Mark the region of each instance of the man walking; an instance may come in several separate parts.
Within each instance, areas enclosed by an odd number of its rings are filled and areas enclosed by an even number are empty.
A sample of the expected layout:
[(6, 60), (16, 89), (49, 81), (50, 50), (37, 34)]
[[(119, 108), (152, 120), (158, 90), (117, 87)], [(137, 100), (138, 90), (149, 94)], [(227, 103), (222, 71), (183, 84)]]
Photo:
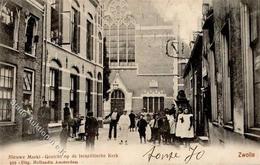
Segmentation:
[(109, 127), (109, 140), (111, 140), (112, 135), (112, 131), (114, 128), (114, 140), (116, 140), (117, 136), (117, 124), (119, 120), (120, 116), (116, 108), (109, 114), (109, 115), (105, 117), (105, 119), (109, 118), (110, 116), (111, 120)]

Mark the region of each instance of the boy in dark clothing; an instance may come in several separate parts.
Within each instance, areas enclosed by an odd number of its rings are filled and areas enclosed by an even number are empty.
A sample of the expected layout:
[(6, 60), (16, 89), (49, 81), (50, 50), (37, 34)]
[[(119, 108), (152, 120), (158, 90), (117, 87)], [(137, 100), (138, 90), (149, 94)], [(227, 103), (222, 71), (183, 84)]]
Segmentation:
[(92, 149), (94, 148), (95, 140), (95, 136), (99, 135), (98, 134), (98, 122), (96, 118), (94, 117), (93, 116), (93, 112), (88, 112), (86, 119), (85, 127), (86, 137), (87, 141), (86, 139), (86, 145), (87, 147), (91, 147)]
[(136, 117), (134, 113), (133, 112), (132, 110), (130, 114), (129, 113), (130, 123), (130, 132), (134, 131), (132, 132), (134, 132), (135, 126), (135, 119)]
[(67, 123), (63, 122), (62, 125), (62, 130), (60, 134), (60, 143), (63, 148), (66, 148), (67, 140), (69, 136), (68, 127)]
[(144, 138), (144, 143), (146, 143), (146, 131), (147, 123), (145, 119), (143, 119), (144, 115), (142, 115), (141, 114), (140, 119), (137, 124), (139, 134), (140, 138), (140, 143), (142, 143), (142, 138)]
[(166, 144), (167, 143), (169, 135), (170, 129), (169, 121), (167, 120), (166, 116), (164, 116), (160, 118), (158, 122), (159, 132), (159, 137), (160, 135), (159, 140), (159, 145), (161, 141), (161, 136)]

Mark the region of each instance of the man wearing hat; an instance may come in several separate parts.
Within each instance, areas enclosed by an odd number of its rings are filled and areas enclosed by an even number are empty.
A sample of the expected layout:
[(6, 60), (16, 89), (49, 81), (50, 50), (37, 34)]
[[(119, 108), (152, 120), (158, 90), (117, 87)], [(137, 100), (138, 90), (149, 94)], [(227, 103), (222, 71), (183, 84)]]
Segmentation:
[(92, 149), (94, 148), (95, 140), (95, 136), (99, 135), (98, 134), (98, 122), (96, 118), (94, 117), (93, 116), (93, 112), (88, 112), (87, 115), (85, 125), (86, 141), (86, 145), (87, 147), (91, 147)]

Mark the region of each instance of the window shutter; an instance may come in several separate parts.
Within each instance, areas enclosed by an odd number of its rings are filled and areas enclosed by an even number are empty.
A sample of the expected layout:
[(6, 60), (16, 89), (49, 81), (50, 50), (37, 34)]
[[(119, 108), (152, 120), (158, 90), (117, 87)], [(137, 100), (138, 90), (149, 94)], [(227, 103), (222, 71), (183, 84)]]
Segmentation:
[(62, 13), (63, 25), (62, 30), (63, 32), (62, 45), (66, 45), (70, 44), (71, 27), (71, 15), (70, 11), (65, 11)]

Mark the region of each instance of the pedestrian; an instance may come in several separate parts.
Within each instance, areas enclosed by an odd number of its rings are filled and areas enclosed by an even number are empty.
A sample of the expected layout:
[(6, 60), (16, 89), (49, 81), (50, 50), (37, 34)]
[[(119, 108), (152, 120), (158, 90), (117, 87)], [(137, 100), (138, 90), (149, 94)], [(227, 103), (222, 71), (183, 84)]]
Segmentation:
[(117, 137), (117, 126), (120, 116), (116, 108), (115, 108), (110, 114), (105, 117), (105, 119), (106, 119), (110, 118), (111, 120), (110, 119), (109, 129), (109, 133), (108, 137), (109, 135), (109, 140), (111, 140), (112, 135), (112, 131), (114, 128), (114, 132), (113, 136), (115, 141)]
[(161, 117), (158, 122), (159, 132), (159, 144), (161, 143), (161, 139), (163, 139), (163, 142), (166, 144), (167, 143), (170, 130), (169, 121), (168, 121), (166, 116), (165, 115)]
[(151, 139), (150, 139), (155, 145), (156, 140), (160, 139), (159, 138), (159, 133), (158, 122), (159, 118), (158, 114), (155, 113), (153, 116), (153, 118), (149, 123), (149, 125), (151, 129)]
[(76, 137), (77, 129), (77, 123), (78, 125), (77, 121), (78, 122), (76, 117), (74, 118), (73, 118), (71, 123), (72, 131), (72, 138)]
[(65, 103), (65, 107), (63, 109), (63, 115), (64, 119), (63, 117), (64, 121), (64, 124), (65, 122), (68, 128), (68, 133), (70, 137), (71, 130), (70, 127), (71, 129), (72, 121), (73, 121), (72, 118), (73, 120), (71, 110), (69, 107), (69, 103)]
[(60, 134), (60, 142), (61, 146), (65, 149), (67, 144), (67, 140), (69, 136), (68, 128), (68, 124), (66, 122), (62, 122), (62, 130)]
[(23, 119), (22, 135), (23, 138), (29, 138), (30, 136), (30, 135), (34, 134), (34, 129), (32, 125), (30, 123), (28, 119), (32, 117), (33, 115), (33, 110), (31, 104), (30, 104), (28, 99), (25, 99), (24, 102), (23, 106), (23, 110), (26, 112), (26, 116)]
[(172, 144), (174, 141), (175, 137), (175, 133), (176, 125), (174, 113), (173, 111), (170, 111), (168, 115), (167, 114), (167, 118), (169, 122), (170, 129), (169, 133), (168, 142)]
[(122, 115), (120, 116), (118, 124), (119, 125), (120, 135), (119, 133), (120, 140), (120, 144), (126, 143), (124, 144), (127, 145), (128, 143), (128, 131), (130, 124), (130, 120), (126, 110), (124, 110)]
[(43, 130), (47, 135), (48, 133), (48, 125), (50, 121), (51, 111), (51, 110), (47, 105), (47, 101), (43, 101), (43, 106), (42, 106), (39, 108), (37, 116), (38, 116), (38, 120), (40, 124), (43, 129)]
[(188, 145), (190, 144), (192, 138), (194, 138), (194, 134), (193, 121), (193, 114), (189, 113), (189, 110), (186, 108), (184, 111), (182, 118), (183, 116), (183, 128), (182, 126), (183, 131), (182, 138), (186, 147)]
[(80, 141), (84, 140), (85, 134), (85, 123), (84, 116), (81, 116), (81, 118), (80, 122), (81, 122), (79, 127), (79, 131), (78, 134), (79, 140), (82, 140)]
[(175, 104), (172, 104), (172, 106), (170, 110), (169, 111), (170, 114), (173, 114), (174, 117), (176, 117), (176, 111)]
[(68, 123), (71, 118), (71, 111), (69, 107), (69, 103), (65, 103), (65, 107), (63, 109), (64, 118), (64, 122), (68, 124)]
[(136, 128), (135, 124), (136, 126), (135, 122), (136, 116), (133, 112), (133, 109), (129, 115), (130, 121), (130, 132), (134, 131), (133, 132), (135, 131), (135, 126)]
[(90, 147), (92, 149), (94, 148), (95, 142), (95, 138), (98, 134), (98, 122), (96, 118), (94, 117), (93, 116), (93, 111), (92, 113), (91, 111), (87, 113), (88, 118), (87, 116), (86, 118), (85, 127), (86, 140), (87, 138), (86, 143), (86, 147)]
[(140, 139), (140, 143), (142, 143), (142, 137), (144, 139), (144, 143), (146, 143), (146, 132), (147, 122), (144, 118), (144, 115), (142, 115), (141, 114), (140, 119), (137, 124), (139, 135)]
[(182, 143), (183, 129), (184, 124), (183, 123), (184, 121), (182, 108), (181, 110), (179, 107), (177, 116), (176, 119), (177, 117), (176, 125), (176, 129), (175, 134), (178, 141), (178, 142)]

